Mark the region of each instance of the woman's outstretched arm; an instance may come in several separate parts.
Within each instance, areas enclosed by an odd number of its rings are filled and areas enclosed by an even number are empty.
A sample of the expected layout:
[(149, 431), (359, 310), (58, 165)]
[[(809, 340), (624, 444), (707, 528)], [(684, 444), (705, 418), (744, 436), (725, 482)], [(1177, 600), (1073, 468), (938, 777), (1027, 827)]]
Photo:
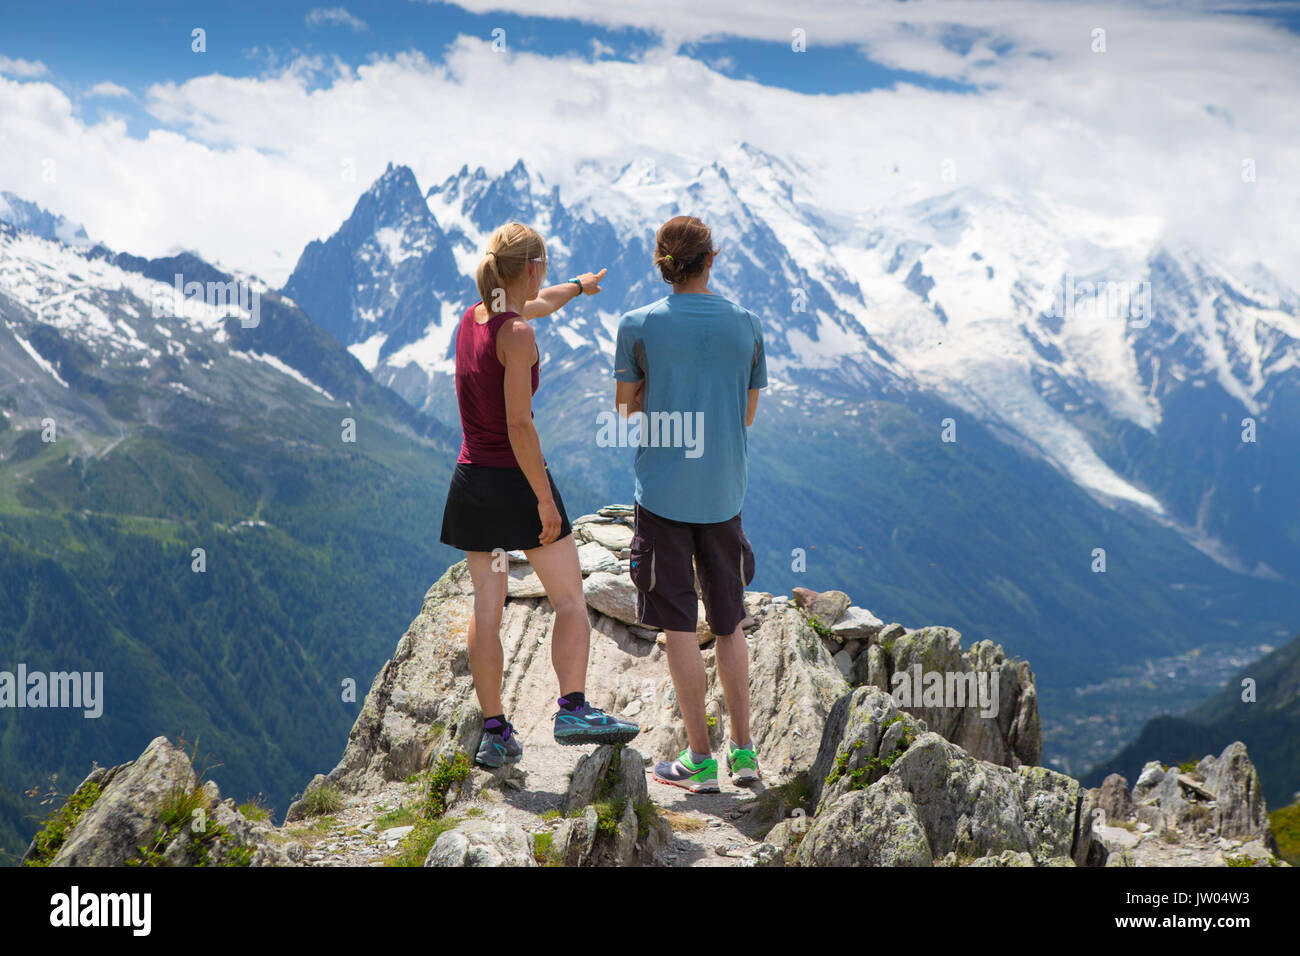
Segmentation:
[[(572, 280), (539, 291), (537, 297), (527, 302), (524, 308), (523, 317), (530, 320), (552, 314), (579, 294), (578, 286)], [(598, 273), (586, 273), (576, 277), (582, 284), (582, 293), (593, 295), (600, 293), (600, 284), (608, 269), (603, 269)]]

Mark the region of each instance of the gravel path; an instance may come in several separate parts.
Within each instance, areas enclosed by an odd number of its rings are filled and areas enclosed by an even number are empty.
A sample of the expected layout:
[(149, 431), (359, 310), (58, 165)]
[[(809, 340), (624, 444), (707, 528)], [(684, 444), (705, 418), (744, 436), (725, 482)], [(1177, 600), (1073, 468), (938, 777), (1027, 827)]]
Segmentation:
[[(673, 844), (660, 855), (659, 866), (746, 866), (749, 851), (757, 844), (759, 786), (751, 789), (732, 785), (722, 770), (719, 794), (692, 794), (680, 788), (654, 782), (647, 767), (649, 795), (674, 828)], [(351, 799), (343, 809), (331, 815), (279, 828), (282, 842), (300, 844), (305, 851), (296, 866), (381, 866), (397, 852), (398, 841), (409, 823), (401, 819), (384, 821), (384, 816), (402, 807), (414, 807), (422, 796), (419, 784), (394, 783), (379, 794)], [(448, 815), (460, 819), (478, 817), (515, 823), (532, 833), (552, 831), (560, 826), (558, 815), (568, 786), (568, 776), (578, 759), (592, 748), (566, 747), (550, 742), (528, 743), (519, 767), (524, 788), (485, 789), (471, 799), (455, 803)], [(542, 816), (552, 810), (551, 820)]]

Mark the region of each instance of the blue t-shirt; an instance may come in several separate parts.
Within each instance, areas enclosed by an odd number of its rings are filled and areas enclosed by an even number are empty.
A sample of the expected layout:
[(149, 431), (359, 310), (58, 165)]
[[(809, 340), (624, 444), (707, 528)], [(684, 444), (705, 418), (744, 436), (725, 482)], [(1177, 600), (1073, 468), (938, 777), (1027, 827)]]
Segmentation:
[(757, 316), (721, 295), (705, 293), (676, 293), (622, 316), (616, 338), (614, 379), (629, 383), (643, 380), (641, 428), (630, 427), (628, 442), (635, 442), (636, 500), (647, 510), (665, 518), (694, 523), (711, 523), (729, 520), (740, 512), (747, 485), (747, 427), (745, 423), (749, 390), (767, 386), (762, 332)]

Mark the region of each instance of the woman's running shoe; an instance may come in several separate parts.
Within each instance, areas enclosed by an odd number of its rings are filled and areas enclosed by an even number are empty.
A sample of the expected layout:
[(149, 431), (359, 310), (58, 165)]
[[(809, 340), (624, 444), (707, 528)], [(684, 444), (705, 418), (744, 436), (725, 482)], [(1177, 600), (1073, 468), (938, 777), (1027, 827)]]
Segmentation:
[(512, 725), (507, 722), (503, 727), (492, 729), (484, 729), (475, 759), (476, 763), (482, 766), (495, 769), (505, 764), (517, 763), (522, 757), (523, 747)]
[(584, 701), (580, 706), (570, 710), (562, 707), (554, 716), (554, 736), (557, 743), (564, 745), (610, 744), (623, 744), (629, 742), (639, 734), (641, 728), (636, 723), (610, 715)]
[(709, 757), (697, 764), (692, 761), (689, 748), (682, 752), (676, 760), (661, 762), (655, 766), (652, 777), (659, 782), (677, 786), (695, 793), (720, 793), (717, 778), (718, 765), (714, 758)]

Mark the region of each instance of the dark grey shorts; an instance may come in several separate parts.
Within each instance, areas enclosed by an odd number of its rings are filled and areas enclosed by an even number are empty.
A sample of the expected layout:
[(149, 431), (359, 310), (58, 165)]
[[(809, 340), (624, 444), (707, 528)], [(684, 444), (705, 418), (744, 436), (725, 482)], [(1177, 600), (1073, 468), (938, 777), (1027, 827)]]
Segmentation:
[(678, 522), (655, 514), (635, 504), (635, 532), (631, 547), (631, 576), (638, 592), (638, 617), (642, 624), (666, 630), (695, 632), (697, 625), (697, 596), (694, 583), (698, 574), (700, 593), (710, 628), (716, 634), (731, 634), (746, 616), (743, 600), (744, 590), (755, 575), (755, 556), (742, 528), (740, 513), (725, 522), (709, 523)]

